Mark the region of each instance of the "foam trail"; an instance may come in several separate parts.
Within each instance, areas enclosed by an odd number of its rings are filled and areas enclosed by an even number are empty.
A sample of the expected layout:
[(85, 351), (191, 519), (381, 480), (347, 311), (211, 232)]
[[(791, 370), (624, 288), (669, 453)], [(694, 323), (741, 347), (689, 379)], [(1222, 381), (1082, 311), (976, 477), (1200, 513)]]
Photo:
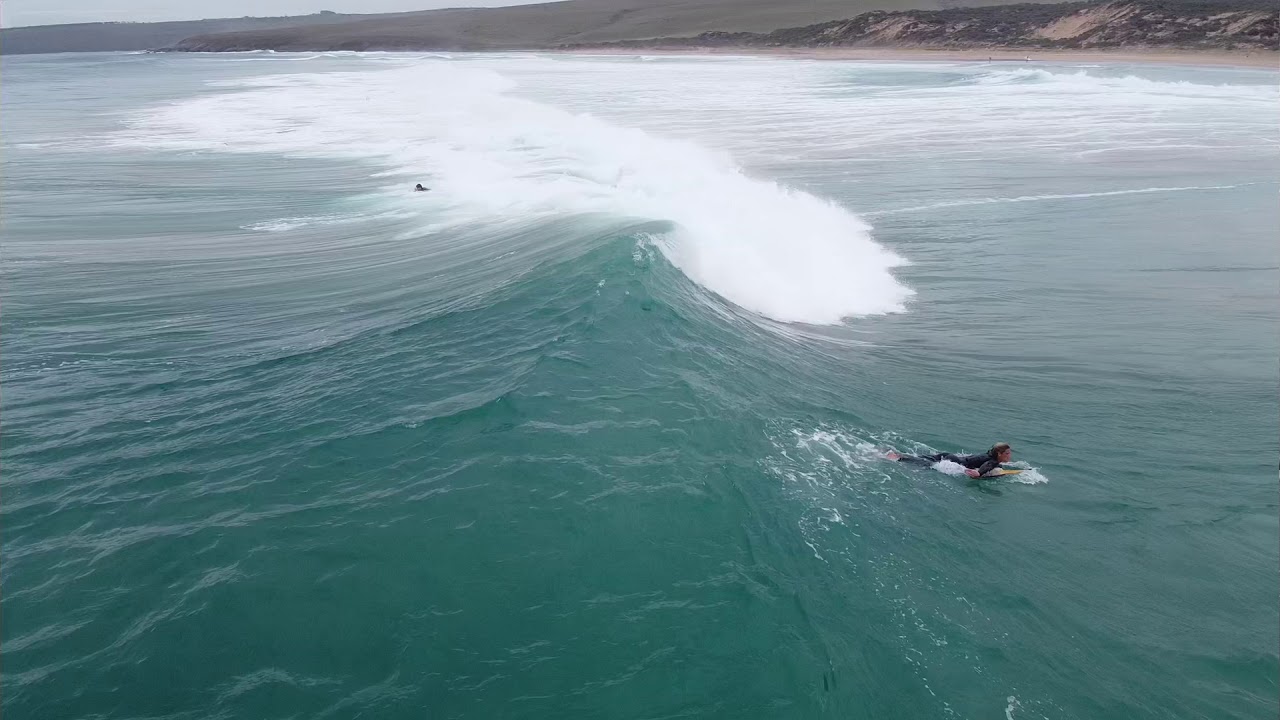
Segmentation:
[(897, 282), (889, 270), (905, 261), (871, 241), (867, 224), (837, 205), (744, 174), (728, 157), (687, 141), (667, 139), (510, 95), (511, 81), (495, 73), (432, 60), (409, 68), (353, 73), (283, 75), (239, 81), (239, 92), (219, 93), (149, 110), (115, 140), (126, 144), (232, 152), (257, 152), (359, 160), (384, 165), (406, 178), (419, 178), (434, 188), (430, 197), (406, 199), (461, 221), (592, 212), (671, 221), (676, 229), (656, 244), (689, 278), (737, 305), (780, 321), (831, 325), (851, 316), (901, 311), (912, 291)]
[(313, 216), (286, 217), (242, 226), (241, 229), (260, 232), (284, 232), (317, 225), (330, 225), (355, 223), (371, 220), (406, 217), (406, 215), (397, 213), (363, 214), (338, 214)]
[(1213, 186), (1159, 187), (1089, 193), (1057, 194), (995, 198), (990, 198), (950, 201), (926, 205), (861, 213), (869, 217), (931, 210), (935, 209), (979, 205), (1046, 201), (1070, 199), (1081, 199), (1139, 194), (1235, 189), (1245, 185), (1219, 185)]

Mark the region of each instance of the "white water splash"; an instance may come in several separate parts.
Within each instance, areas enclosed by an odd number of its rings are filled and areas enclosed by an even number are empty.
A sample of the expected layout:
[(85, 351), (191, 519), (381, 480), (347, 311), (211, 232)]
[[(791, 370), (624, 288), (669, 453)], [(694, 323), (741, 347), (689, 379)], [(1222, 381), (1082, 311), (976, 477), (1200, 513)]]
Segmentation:
[[(988, 481), (1011, 482), (1032, 485), (1047, 483), (1049, 479), (1026, 462), (1020, 461), (1006, 464), (1011, 468), (1015, 468), (1023, 471), (1017, 474), (987, 478)], [(939, 472), (953, 476), (966, 476), (966, 468), (962, 465), (945, 459), (935, 463), (931, 467)]]
[(1015, 696), (1008, 696), (1006, 699), (1007, 704), (1005, 710), (1005, 714), (1006, 720), (1014, 720), (1014, 712), (1022, 707)]

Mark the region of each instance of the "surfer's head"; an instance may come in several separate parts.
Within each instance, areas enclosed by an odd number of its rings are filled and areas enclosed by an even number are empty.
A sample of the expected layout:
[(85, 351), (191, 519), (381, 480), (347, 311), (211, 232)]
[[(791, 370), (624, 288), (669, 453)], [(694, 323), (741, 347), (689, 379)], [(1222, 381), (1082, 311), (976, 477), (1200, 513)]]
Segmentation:
[(1001, 442), (994, 444), (987, 454), (992, 458), (1002, 462), (1009, 462), (1011, 458), (1012, 452), (1011, 446), (1007, 443)]
[(414, 190), (417, 191), (424, 191), (428, 190), (423, 185), (419, 183), (420, 184), (416, 184)]

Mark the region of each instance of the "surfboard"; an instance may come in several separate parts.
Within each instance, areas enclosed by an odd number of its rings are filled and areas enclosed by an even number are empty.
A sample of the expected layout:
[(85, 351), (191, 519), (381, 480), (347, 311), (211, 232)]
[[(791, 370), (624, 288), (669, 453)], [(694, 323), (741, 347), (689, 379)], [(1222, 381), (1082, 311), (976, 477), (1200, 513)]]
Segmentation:
[(1001, 471), (997, 473), (989, 474), (983, 477), (999, 477), (1007, 475), (1015, 475), (1024, 472), (1024, 469), (1001, 469)]

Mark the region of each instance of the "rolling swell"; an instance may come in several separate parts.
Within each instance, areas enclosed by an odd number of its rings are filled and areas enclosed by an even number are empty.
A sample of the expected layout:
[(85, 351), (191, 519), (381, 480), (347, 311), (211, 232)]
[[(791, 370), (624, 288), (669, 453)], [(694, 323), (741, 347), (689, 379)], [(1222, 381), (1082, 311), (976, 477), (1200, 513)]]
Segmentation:
[[(61, 569), (14, 599), (35, 631), (15, 639), (29, 669), (8, 676), (11, 707), (23, 708), (32, 688), (42, 695), (87, 671), (106, 680), (128, 670), (195, 661), (178, 648), (157, 648), (146, 637), (180, 631), (198, 638), (240, 612), (237, 599), (252, 594), (281, 613), (269, 633), (303, 642), (309, 630), (284, 618), (300, 608), (313, 619), (332, 600), (349, 605), (353, 588), (372, 585), (396, 598), (395, 580), (369, 575), (368, 559), (423, 552), (436, 559), (406, 577), (442, 593), (422, 608), (395, 604), (403, 617), (391, 626), (364, 626), (359, 635), (415, 645), (413, 630), (466, 612), (465, 592), (430, 580), (470, 544), (503, 535), (529, 533), (528, 552), (507, 558), (510, 572), (534, 571), (548, 551), (602, 564), (606, 552), (632, 569), (624, 576), (586, 583), (552, 606), (598, 608), (591, 613), (632, 623), (656, 614), (690, 622), (725, 604), (753, 606), (760, 588), (781, 583), (769, 559), (784, 552), (769, 534), (737, 539), (753, 548), (737, 569), (706, 567), (707, 579), (685, 589), (654, 586), (630, 542), (634, 530), (613, 526), (622, 507), (657, 506), (694, 516), (710, 496), (759, 502), (737, 485), (754, 472), (751, 434), (727, 445), (721, 418), (731, 411), (765, 414), (759, 378), (732, 392), (662, 358), (672, 355), (700, 357), (693, 366), (738, 365), (752, 377), (768, 356), (721, 345), (729, 306), (694, 283), (657, 252), (646, 226), (553, 241), (573, 225), (560, 221), (531, 254), (478, 292), (444, 301), (422, 287), (363, 314), (354, 331), (330, 342), (249, 360), (234, 360), (262, 342), (260, 322), (225, 329), (236, 341), (225, 356), (190, 356), (161, 383), (149, 371), (115, 378), (83, 364), (13, 376), (20, 400), (9, 417), (8, 467), (21, 480), (6, 487), (6, 574), (21, 576), (33, 564)], [(235, 649), (199, 640), (200, 653), (217, 679), (202, 709), (243, 708), (244, 696), (261, 682), (302, 689), (331, 708), (382, 703), (424, 689), (390, 688), (374, 669), (356, 674), (363, 701), (346, 697), (353, 682), (285, 663), (226, 676), (257, 643), (239, 634)], [(50, 385), (82, 378), (97, 375), (94, 395), (110, 415), (32, 416), (25, 410), (43, 405), (24, 382), (40, 382), (46, 397), (66, 393)], [(39, 605), (91, 580), (113, 588), (69, 617), (41, 617)], [(133, 584), (116, 584), (106, 575), (142, 573), (158, 552), (173, 558), (150, 570), (166, 578), (166, 589), (143, 596)], [(492, 655), (460, 660), (466, 669), (427, 688), (483, 687), (474, 672), (496, 661)], [(514, 593), (513, 608), (540, 615), (546, 588), (531, 575)], [(634, 677), (635, 670), (590, 681), (555, 701), (560, 707)], [(639, 647), (632, 666), (661, 668), (673, 649)], [(584, 433), (614, 450), (586, 457), (576, 450)], [(551, 523), (564, 538), (558, 551), (534, 541)], [(540, 664), (513, 650), (509, 662), (536, 677)], [(259, 290), (259, 314), (290, 309)], [(689, 451), (722, 468), (708, 477), (689, 462)], [(267, 569), (261, 559), (289, 555), (294, 570)], [(799, 602), (794, 615), (807, 636), (818, 632)], [(682, 564), (686, 549), (674, 545), (656, 551)], [(520, 524), (494, 533), (518, 507)], [(528, 635), (522, 647), (543, 648), (544, 638)], [(70, 712), (80, 700), (41, 705)], [(777, 336), (744, 320), (762, 339)], [(656, 470), (667, 476), (660, 484), (646, 480)], [(535, 624), (544, 630), (558, 621), (548, 616)]]

